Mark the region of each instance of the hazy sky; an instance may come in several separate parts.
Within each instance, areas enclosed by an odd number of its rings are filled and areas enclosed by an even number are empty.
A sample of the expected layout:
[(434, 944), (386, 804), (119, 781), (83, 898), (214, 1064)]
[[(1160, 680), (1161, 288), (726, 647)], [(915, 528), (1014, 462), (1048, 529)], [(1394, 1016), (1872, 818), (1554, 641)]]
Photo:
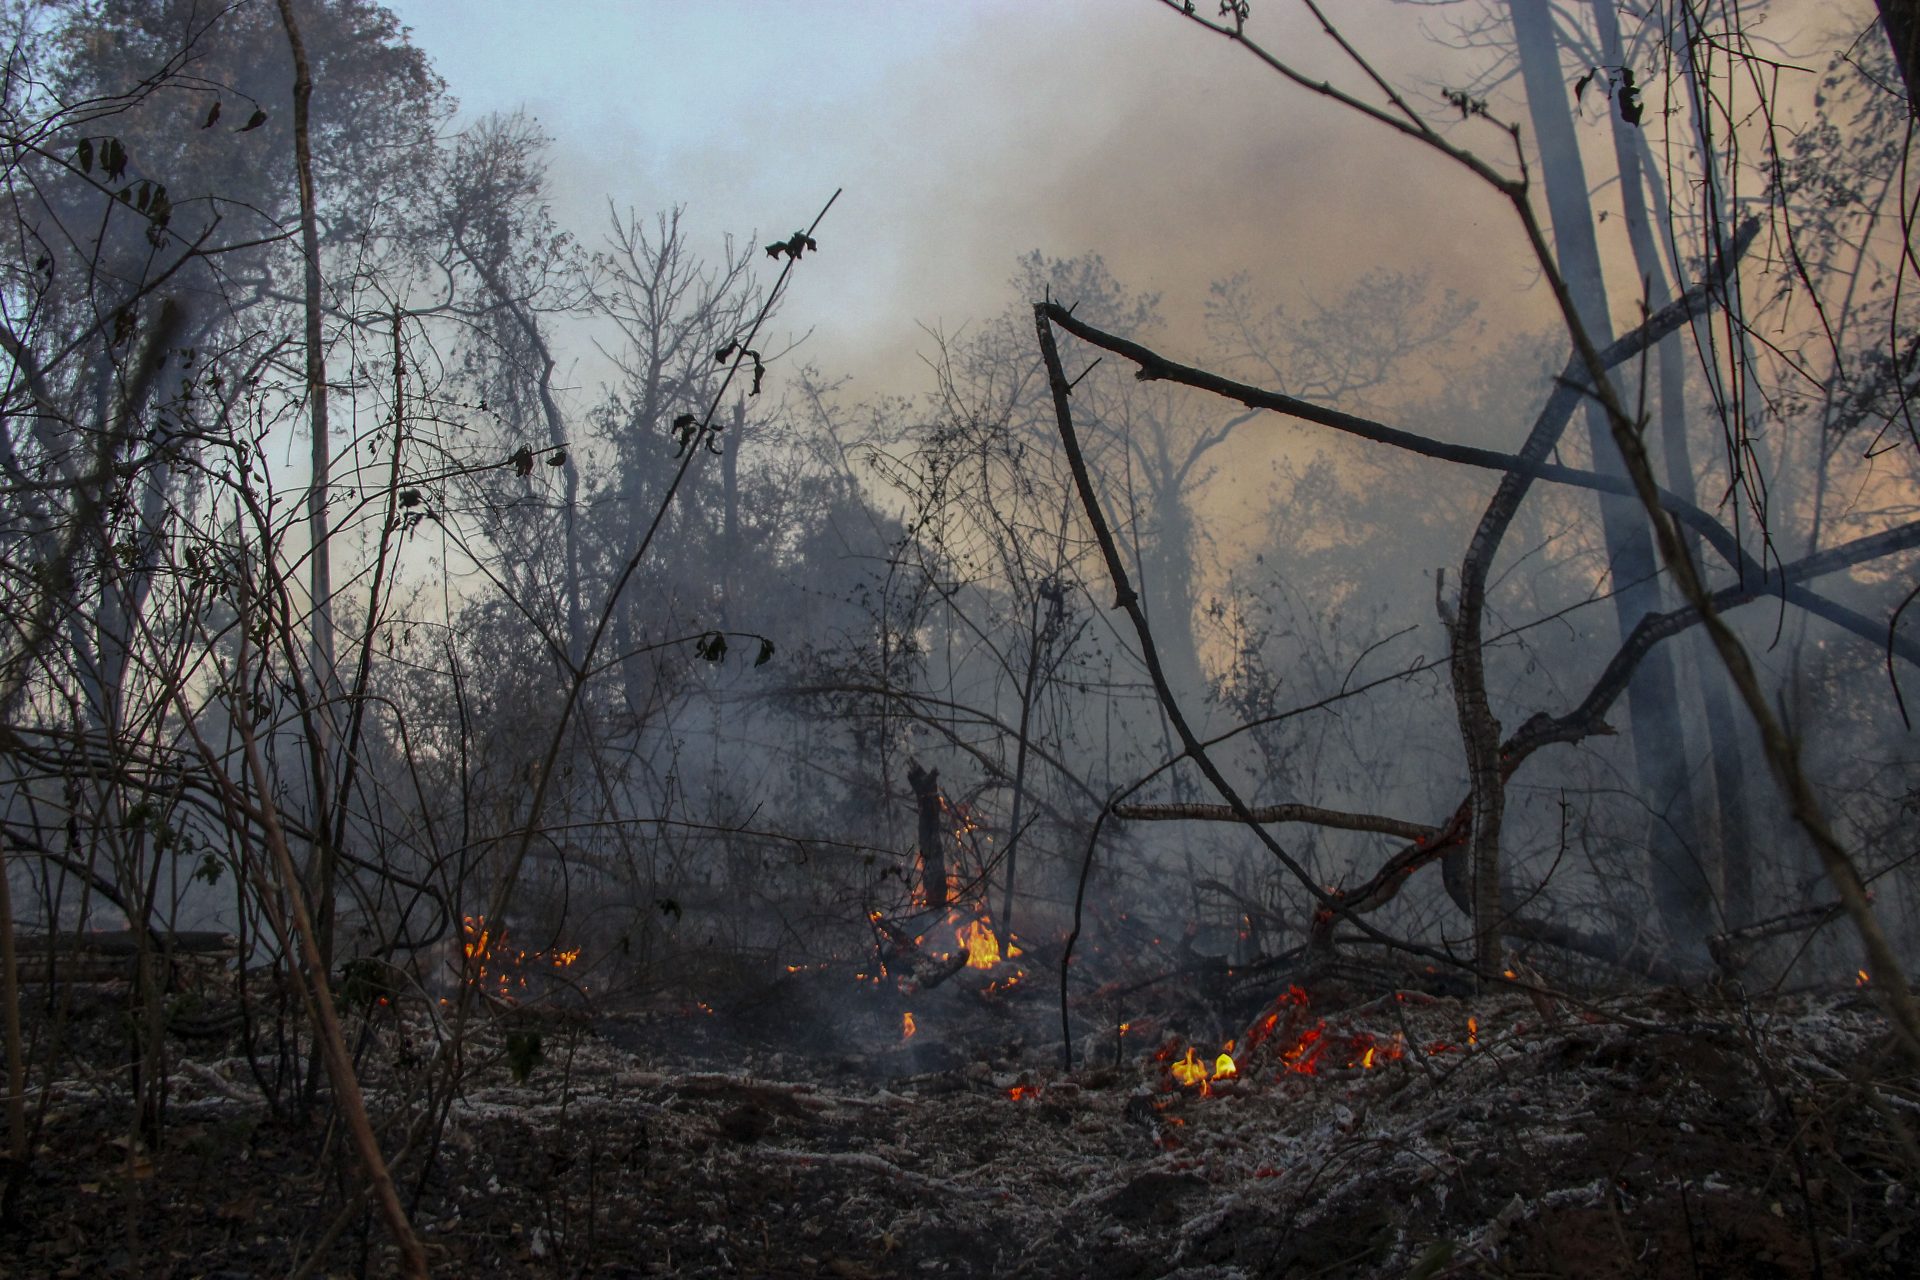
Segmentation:
[[(1422, 148), (1284, 81), (1247, 55), (1153, 0), (546, 0), (388, 0), (447, 80), (467, 116), (525, 108), (553, 135), (556, 212), (590, 243), (599, 239), (611, 204), (643, 214), (684, 203), (696, 235), (787, 236), (844, 187), (781, 313), (787, 332), (813, 331), (802, 355), (829, 375), (855, 374), (854, 395), (925, 388), (923, 326), (951, 329), (1007, 307), (1016, 257), (1032, 249), (1063, 257), (1098, 251), (1129, 288), (1160, 292), (1177, 326), (1166, 345), (1199, 356), (1193, 319), (1212, 281), (1244, 269), (1265, 301), (1296, 301), (1304, 290), (1329, 301), (1369, 267), (1420, 268), (1479, 304), (1478, 352), (1551, 322), (1551, 308), (1510, 211), (1496, 195)], [(1504, 7), (1326, 0), (1328, 15), (1413, 100), (1437, 106), (1441, 87), (1471, 84), (1490, 62), (1487, 50), (1460, 49), (1455, 24)], [(1817, 72), (1834, 46), (1873, 22), (1866, 0), (1778, 0), (1750, 21), (1769, 54)], [(1250, 32), (1304, 70), (1378, 98), (1299, 3), (1256, 0)], [(1504, 131), (1478, 120), (1447, 123), (1456, 138), (1504, 166), (1512, 154)], [(1603, 102), (1588, 94), (1585, 127), (1600, 176), (1611, 170)], [(1604, 251), (1625, 253), (1619, 218), (1599, 226)], [(1776, 92), (1809, 91), (1817, 76), (1782, 71)], [(587, 394), (597, 372), (583, 363), (573, 377)], [(1495, 96), (1499, 112), (1524, 121), (1524, 108)], [(1615, 314), (1629, 317), (1638, 299), (1621, 295)], [(1630, 266), (1616, 273), (1616, 291), (1634, 285)]]
[[(1423, 153), (1314, 100), (1151, 0), (788, 3), (400, 0), (391, 4), (471, 115), (524, 107), (556, 138), (554, 177), (562, 220), (591, 237), (604, 225), (606, 201), (645, 213), (682, 202), (699, 232), (783, 235), (806, 223), (836, 187), (845, 187), (783, 315), (792, 328), (815, 330), (806, 356), (828, 372), (855, 371), (865, 391), (913, 384), (925, 325), (951, 327), (1004, 308), (1016, 256), (1034, 248), (1060, 257), (1098, 250), (1129, 287), (1164, 292), (1173, 311), (1196, 308), (1209, 281), (1245, 267), (1268, 293), (1335, 285), (1372, 263), (1430, 262), (1446, 283), (1468, 284), (1496, 304), (1533, 282), (1514, 254), (1487, 256), (1482, 224), (1509, 229), (1494, 200), (1440, 171)], [(1344, 0), (1333, 11), (1402, 75), (1434, 63), (1414, 9)], [(1338, 55), (1297, 6), (1268, 4), (1255, 17), (1265, 39), (1333, 75)]]

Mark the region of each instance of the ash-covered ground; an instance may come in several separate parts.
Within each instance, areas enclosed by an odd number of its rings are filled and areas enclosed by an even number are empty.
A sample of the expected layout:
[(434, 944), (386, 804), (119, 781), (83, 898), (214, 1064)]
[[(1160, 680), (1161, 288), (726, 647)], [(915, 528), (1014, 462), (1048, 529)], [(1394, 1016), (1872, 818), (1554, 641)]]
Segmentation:
[[(1074, 1069), (1061, 1065), (1058, 1003), (1039, 976), (1012, 992), (959, 982), (910, 997), (803, 970), (709, 1001), (566, 1013), (496, 1008), (474, 1033), (438, 1146), (409, 1151), (399, 1179), (438, 1275), (459, 1276), (1676, 1276), (1911, 1275), (1917, 1264), (1920, 1093), (1867, 992), (1761, 997), (1664, 991), (1579, 1000), (1506, 991), (1467, 998), (1329, 982), (1283, 984), (1244, 1025), (1199, 1026), (1191, 1001), (1100, 1031), (1080, 1007)], [(390, 1274), (394, 1260), (377, 1219), (359, 1208), (338, 1130), (273, 1116), (236, 1041), (176, 1043), (160, 1148), (139, 1140), (121, 1064), (84, 1052), (48, 1098), (38, 1157), (0, 1267), (6, 1275), (213, 1277)], [(389, 1151), (406, 1142), (439, 1048), (433, 1019), (402, 1004), (357, 1027), (363, 1075)], [(75, 1045), (111, 1045), (112, 1011), (74, 1017)], [(1219, 1076), (1230, 1036), (1235, 1075)]]

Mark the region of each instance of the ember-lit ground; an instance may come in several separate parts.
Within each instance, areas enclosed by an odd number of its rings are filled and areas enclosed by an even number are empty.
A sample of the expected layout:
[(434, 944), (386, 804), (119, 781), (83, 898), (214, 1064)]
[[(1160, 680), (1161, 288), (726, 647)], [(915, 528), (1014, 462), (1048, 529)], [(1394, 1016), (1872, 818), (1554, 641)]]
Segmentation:
[[(401, 1179), (438, 1274), (449, 1276), (1679, 1276), (1913, 1275), (1920, 1259), (1915, 1190), (1920, 1089), (1886, 1047), (1885, 1022), (1866, 994), (1841, 992), (1738, 1001), (1660, 993), (1541, 1005), (1510, 992), (1464, 1000), (1426, 996), (1279, 997), (1275, 1028), (1205, 1095), (1172, 1079), (1187, 1042), (1163, 1029), (1083, 1037), (1099, 1060), (1060, 1070), (1056, 1007), (1039, 991), (1018, 1000), (961, 989), (921, 993), (908, 1039), (897, 995), (821, 1006), (827, 975), (788, 975), (723, 1017), (694, 1005), (558, 1019), (525, 1009), (504, 1016), (540, 1032), (541, 1058), (518, 1084), (505, 1055), (507, 1021), (484, 1027), (430, 1173), (410, 1160)], [(53, 1094), (17, 1234), (0, 1249), (0, 1274), (24, 1276), (284, 1277), (306, 1260), (342, 1204), (339, 1134), (271, 1120), (233, 1043), (177, 1042), (164, 1148), (139, 1150), (117, 1062), (83, 1055)], [(387, 1105), (434, 1051), (427, 1019), (385, 1010), (364, 1040), (362, 1062), (376, 1111)], [(378, 1221), (358, 1216), (333, 1240), (314, 1275), (390, 1275), (393, 1261)], [(78, 1018), (76, 1046), (107, 1046), (117, 1012)], [(1323, 1047), (1306, 1072), (1295, 1050), (1310, 1029)], [(1198, 1041), (1196, 1059), (1211, 1063), (1222, 1045)]]

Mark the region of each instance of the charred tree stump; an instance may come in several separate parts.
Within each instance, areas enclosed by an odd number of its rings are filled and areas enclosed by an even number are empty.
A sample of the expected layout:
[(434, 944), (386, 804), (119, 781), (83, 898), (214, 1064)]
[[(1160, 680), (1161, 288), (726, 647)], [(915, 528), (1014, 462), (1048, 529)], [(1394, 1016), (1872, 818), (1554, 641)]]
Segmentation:
[(938, 770), (923, 770), (917, 761), (909, 761), (907, 776), (918, 803), (918, 846), (922, 870), (922, 884), (928, 910), (942, 910), (948, 903), (947, 872), (943, 840), (942, 800), (938, 784)]

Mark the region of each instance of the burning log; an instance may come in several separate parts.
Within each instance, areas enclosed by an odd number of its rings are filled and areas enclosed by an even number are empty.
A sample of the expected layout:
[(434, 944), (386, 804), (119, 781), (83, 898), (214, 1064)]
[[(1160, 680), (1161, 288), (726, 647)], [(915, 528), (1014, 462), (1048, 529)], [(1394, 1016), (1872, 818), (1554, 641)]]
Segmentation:
[(878, 911), (869, 914), (873, 925), (885, 938), (888, 944), (881, 957), (882, 970), (892, 970), (903, 959), (907, 973), (902, 979), (903, 984), (910, 983), (915, 990), (930, 990), (940, 985), (967, 967), (968, 955), (964, 951), (952, 956), (937, 956), (923, 948), (921, 939), (884, 918)]
[(902, 959), (907, 972), (902, 981), (903, 990), (930, 990), (965, 972), (976, 980), (967, 985), (976, 996), (1013, 988), (1025, 977), (1025, 970), (1008, 964), (1024, 950), (1009, 938), (1006, 956), (1001, 956), (1001, 940), (986, 917), (970, 915), (960, 906), (950, 908), (939, 930), (951, 930), (955, 950), (936, 952), (927, 940), (934, 930), (914, 934), (875, 911), (868, 915), (875, 929), (887, 940), (880, 959), (882, 970), (900, 966)]

